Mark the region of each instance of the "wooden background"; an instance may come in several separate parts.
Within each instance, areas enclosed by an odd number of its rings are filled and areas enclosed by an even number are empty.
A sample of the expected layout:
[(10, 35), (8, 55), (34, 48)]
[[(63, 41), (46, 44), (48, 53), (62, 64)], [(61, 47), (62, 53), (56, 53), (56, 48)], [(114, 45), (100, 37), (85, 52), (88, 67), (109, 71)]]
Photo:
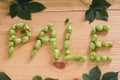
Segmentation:
[[(39, 13), (32, 14), (32, 19), (33, 20), (29, 21), (22, 20), (17, 17), (13, 19), (12, 20), (8, 14), (8, 5), (5, 3), (0, 2), (0, 71), (3, 71), (7, 73), (12, 79), (13, 80), (32, 80), (32, 77), (36, 75), (40, 75), (45, 78), (46, 77), (60, 78), (58, 79), (61, 80), (75, 80), (76, 77), (80, 80), (82, 80), (82, 74), (84, 73), (88, 73), (89, 70), (93, 67), (97, 65), (99, 65), (99, 66), (103, 73), (110, 71), (120, 71), (120, 4), (120, 0), (107, 0), (113, 5), (108, 9), (109, 15), (109, 21), (106, 22), (102, 21), (95, 20), (92, 24), (89, 24), (87, 20), (86, 22), (84, 16), (85, 12), (88, 8), (83, 4), (82, 4), (80, 0), (36, 0), (41, 2), (48, 8), (44, 11)], [(40, 31), (41, 31), (42, 26), (49, 24), (47, 23), (52, 23), (55, 25), (55, 29), (57, 33), (57, 42), (58, 46), (62, 53), (63, 56), (65, 54), (62, 50), (65, 30), (64, 21), (66, 18), (70, 18), (71, 21), (73, 26), (73, 32), (71, 38), (71, 47), (70, 47), (73, 54), (80, 55), (84, 55), (88, 56), (88, 60), (84, 63), (80, 62), (68, 61), (64, 61), (66, 65), (66, 66), (63, 70), (58, 69), (53, 66), (54, 59), (53, 58), (53, 52), (50, 45), (48, 44), (44, 44), (40, 49), (36, 57), (32, 60), (30, 60), (30, 53), (32, 49), (35, 42), (35, 39)], [(91, 29), (97, 25), (109, 25), (110, 27), (110, 31), (106, 34), (100, 34), (99, 36), (99, 40), (104, 40), (113, 41), (114, 45), (112, 48), (99, 49), (97, 52), (100, 55), (112, 55), (113, 57), (113, 61), (111, 62), (93, 62), (89, 60), (89, 44), (91, 39), (90, 34)], [(8, 58), (7, 51), (8, 53), (8, 32), (12, 24), (14, 24), (15, 23), (25, 23), (29, 25), (31, 29), (32, 35), (30, 41), (23, 45), (20, 45), (16, 46), (14, 55), (12, 58)], [(63, 61), (63, 57), (58, 61)], [(120, 73), (119, 75), (119, 80), (120, 78)]]

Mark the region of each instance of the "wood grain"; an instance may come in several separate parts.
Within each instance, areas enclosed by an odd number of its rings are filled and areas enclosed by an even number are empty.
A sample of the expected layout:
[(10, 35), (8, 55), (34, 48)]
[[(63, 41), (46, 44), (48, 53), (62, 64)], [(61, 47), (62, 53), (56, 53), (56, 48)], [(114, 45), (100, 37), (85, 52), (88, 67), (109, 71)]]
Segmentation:
[[(84, 5), (81, 1), (82, 0), (34, 0), (42, 3), (46, 6), (47, 9), (44, 11), (74, 11), (87, 10), (88, 8), (88, 7)], [(120, 0), (108, 0), (108, 2), (110, 2), (112, 6), (108, 9), (111, 10), (115, 9), (120, 10), (120, 5), (117, 4), (120, 4)], [(0, 6), (1, 4), (0, 8), (0, 12), (5, 13), (9, 11), (8, 8), (9, 10), (9, 5), (6, 3), (4, 3), (0, 1)], [(91, 0), (84, 0), (86, 1), (89, 6), (91, 1)]]
[[(79, 80), (82, 80), (82, 74), (84, 73), (88, 73), (89, 70), (93, 67), (97, 65), (99, 65), (99, 66), (103, 73), (110, 71), (120, 71), (120, 55), (119, 57), (120, 49), (120, 36), (119, 38), (120, 30), (120, 10), (115, 10), (119, 8), (119, 4), (114, 10), (109, 10), (109, 21), (106, 22), (102, 21), (95, 20), (92, 24), (89, 24), (87, 20), (86, 22), (84, 16), (85, 11), (74, 11), (74, 7), (71, 9), (72, 6), (64, 5), (64, 9), (63, 10), (57, 7), (58, 6), (63, 5), (62, 2), (58, 5), (59, 0), (54, 1), (57, 2), (56, 9), (55, 6), (53, 7), (47, 11), (39, 13), (32, 14), (32, 21), (28, 21), (22, 20), (17, 17), (13, 19), (11, 19), (9, 15), (3, 13), (7, 13), (1, 8), (7, 9), (6, 5), (1, 5), (4, 7), (0, 7), (0, 71), (3, 71), (7, 73), (12, 79), (13, 80), (32, 80), (32, 77), (36, 75), (40, 75), (45, 78), (46, 77), (60, 78), (58, 79), (61, 80), (74, 80), (75, 78), (79, 78)], [(60, 60), (58, 61), (63, 61), (65, 62), (66, 66), (65, 69), (60, 70), (60, 69), (55, 68), (53, 65), (54, 60), (53, 57), (53, 52), (50, 44), (44, 44), (40, 49), (35, 59), (31, 60), (30, 59), (30, 53), (32, 49), (35, 42), (35, 40), (38, 34), (41, 30), (43, 26), (48, 24), (49, 23), (53, 23), (56, 31), (57, 33), (57, 42), (58, 46), (61, 51), (61, 54), (64, 55), (62, 48), (63, 46), (65, 29), (64, 20), (68, 17), (69, 17), (72, 23), (73, 27), (73, 32), (71, 38), (71, 51), (76, 55), (86, 55), (88, 58), (88, 60), (85, 62), (64, 61), (62, 56)], [(112, 48), (108, 49), (108, 48), (103, 49), (101, 48), (96, 52), (100, 55), (112, 55), (113, 57), (113, 61), (111, 62), (93, 62), (89, 60), (89, 45), (91, 39), (90, 34), (91, 29), (97, 25), (108, 25), (110, 26), (110, 30), (107, 34), (99, 35), (99, 39), (100, 41), (104, 40), (113, 41), (114, 45)], [(25, 44), (16, 46), (14, 55), (12, 58), (8, 58), (7, 51), (8, 53), (8, 37), (9, 39), (8, 33), (11, 26), (11, 25), (15, 23), (25, 23), (29, 25), (32, 33), (31, 40)], [(40, 0), (47, 5), (52, 6), (53, 3), (47, 0)], [(70, 1), (72, 5), (72, 0), (60, 0), (63, 1), (68, 2)], [(60, 10), (57, 12), (52, 12), (55, 10)], [(73, 11), (66, 11), (66, 9), (69, 10), (73, 10)], [(119, 75), (119, 80), (120, 78), (120, 73)], [(74, 2), (73, 0), (73, 4), (74, 6)], [(116, 1), (120, 2), (117, 0), (116, 0)], [(77, 1), (79, 0), (74, 0)]]

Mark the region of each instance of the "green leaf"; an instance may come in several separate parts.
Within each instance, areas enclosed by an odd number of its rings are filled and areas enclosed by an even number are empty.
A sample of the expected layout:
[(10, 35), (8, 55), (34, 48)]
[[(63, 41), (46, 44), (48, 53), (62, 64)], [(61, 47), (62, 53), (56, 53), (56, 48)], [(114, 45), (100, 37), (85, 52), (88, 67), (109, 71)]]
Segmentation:
[(93, 8), (89, 8), (91, 9), (87, 10), (85, 14), (86, 20), (89, 20), (89, 23), (93, 22), (96, 16), (95, 15), (95, 10)]
[(30, 11), (27, 7), (19, 6), (18, 9), (18, 16), (23, 19), (27, 20), (31, 20), (31, 15)]
[(3, 72), (0, 72), (0, 80), (11, 80), (8, 75)]
[(108, 72), (104, 74), (102, 78), (102, 80), (118, 80), (118, 72)]
[(57, 80), (59, 79), (48, 78), (43, 79), (46, 80)]
[(32, 2), (30, 3), (29, 3), (28, 7), (30, 11), (30, 12), (34, 13), (35, 12), (39, 12), (44, 10), (45, 8), (46, 7), (42, 4), (37, 2)]
[(91, 80), (90, 76), (87, 74), (83, 74), (83, 80)]
[(110, 8), (111, 4), (105, 0), (93, 0), (92, 3), (91, 7), (99, 10), (101, 9), (101, 10), (105, 9), (106, 10), (109, 6)]
[(92, 4), (91, 4), (89, 9), (87, 10), (85, 14), (86, 18), (87, 21), (88, 19), (90, 23), (93, 22), (96, 17), (100, 20), (106, 20), (104, 21), (108, 20), (108, 14), (106, 10), (108, 9), (106, 8), (108, 8), (112, 5), (110, 3), (105, 0), (92, 0)]
[[(101, 72), (99, 68), (97, 67), (99, 66), (97, 66), (93, 68), (89, 71), (89, 75), (87, 74), (83, 74), (83, 80), (100, 80), (101, 74)], [(118, 72), (108, 72), (104, 74), (103, 75), (103, 76), (101, 80), (118, 80)]]
[(20, 4), (27, 3), (32, 1), (34, 0), (15, 0)]
[(34, 76), (32, 80), (42, 80), (42, 77), (40, 76)]
[(89, 72), (89, 74), (92, 80), (100, 80), (101, 72), (99, 68), (98, 67), (97, 65), (96, 67), (92, 68)]
[(97, 11), (96, 12), (96, 17), (100, 20), (106, 20), (104, 21), (108, 20), (108, 14), (106, 10), (99, 10)]
[(11, 5), (10, 6), (10, 14), (13, 19), (15, 16), (17, 16), (17, 11), (16, 7), (17, 9), (17, 4), (13, 4)]
[(15, 4), (14, 2), (10, 7), (10, 11), (9, 9), (11, 17), (13, 18), (18, 15), (18, 17), (19, 17), (25, 20), (31, 20), (31, 13), (33, 12), (37, 12), (41, 11), (45, 9), (45, 6), (42, 4), (37, 2), (33, 2), (33, 0), (15, 0)]
[(64, 24), (70, 23), (69, 22), (69, 18), (66, 18), (64, 22)]
[[(104, 1), (102, 7), (105, 9), (109, 8), (111, 5), (110, 3), (105, 0), (105, 3)], [(104, 5), (104, 6), (103, 7), (103, 5)]]

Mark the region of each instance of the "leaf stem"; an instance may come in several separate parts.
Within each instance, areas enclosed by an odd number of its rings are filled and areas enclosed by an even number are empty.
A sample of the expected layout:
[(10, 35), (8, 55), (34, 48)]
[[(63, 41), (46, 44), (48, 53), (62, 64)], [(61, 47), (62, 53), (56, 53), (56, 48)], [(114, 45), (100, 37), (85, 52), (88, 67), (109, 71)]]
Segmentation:
[(83, 4), (89, 8), (91, 6), (84, 0), (80, 0)]

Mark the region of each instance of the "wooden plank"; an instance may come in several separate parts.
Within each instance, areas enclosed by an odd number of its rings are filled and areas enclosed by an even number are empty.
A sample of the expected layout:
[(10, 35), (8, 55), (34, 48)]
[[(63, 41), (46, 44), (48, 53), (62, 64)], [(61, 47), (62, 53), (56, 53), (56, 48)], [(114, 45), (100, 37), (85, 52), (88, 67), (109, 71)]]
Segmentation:
[[(74, 78), (79, 78), (79, 80), (82, 80), (82, 74), (84, 73), (88, 73), (89, 69), (97, 65), (99, 65), (99, 66), (103, 73), (110, 71), (119, 71), (120, 69), (120, 55), (119, 57), (120, 49), (120, 36), (119, 38), (120, 30), (120, 19), (120, 12), (119, 10), (115, 10), (113, 11), (109, 11), (110, 17), (108, 22), (100, 21), (97, 20), (90, 25), (87, 20), (86, 22), (83, 16), (80, 15), (84, 15), (84, 12), (45, 12), (37, 13), (32, 15), (32, 21), (28, 21), (22, 20), (17, 17), (13, 19), (10, 18), (10, 16), (0, 13), (0, 23), (0, 71), (3, 71), (7, 73), (12, 79), (13, 80), (31, 80), (33, 76), (37, 75), (41, 75), (43, 78), (48, 77), (59, 78), (59, 80), (74, 80)], [(69, 61), (65, 61), (66, 65), (65, 69), (60, 70), (54, 67), (53, 64), (54, 61), (53, 56), (53, 52), (51, 47), (50, 44), (44, 44), (39, 51), (35, 59), (31, 60), (30, 59), (30, 53), (32, 49), (35, 42), (35, 39), (42, 28), (42, 26), (49, 24), (47, 23), (52, 23), (55, 25), (55, 29), (57, 33), (57, 43), (60, 50), (62, 50), (63, 43), (64, 39), (64, 34), (65, 30), (64, 21), (66, 17), (69, 17), (72, 23), (73, 27), (73, 32), (71, 38), (71, 50), (73, 54), (80, 55), (84, 55), (88, 56), (89, 54), (89, 44), (91, 39), (90, 37), (90, 33), (91, 29), (97, 25), (109, 25), (110, 27), (110, 31), (105, 35), (100, 35), (98, 39), (103, 40), (113, 41), (114, 45), (112, 48), (108, 49), (100, 49), (97, 54), (104, 55), (112, 55), (113, 57), (113, 61), (111, 62), (93, 62), (88, 59), (85, 63), (79, 62)], [(10, 58), (7, 57), (8, 47), (8, 32), (10, 28), (10, 26), (14, 23), (20, 23), (22, 22), (27, 24), (30, 26), (32, 34), (31, 40), (25, 44), (21, 46), (16, 46), (14, 56)], [(63, 61), (63, 57), (58, 61)], [(120, 79), (120, 75), (119, 73), (119, 78), (118, 80)], [(64, 55), (64, 53), (61, 54)]]
[[(89, 8), (83, 4), (80, 0), (35, 0), (42, 3), (48, 8), (44, 11), (75, 11), (86, 10)], [(120, 4), (120, 0), (107, 0), (113, 5), (108, 9), (112, 10), (110, 9), (120, 9), (120, 5), (117, 4)], [(9, 11), (9, 9), (8, 11), (9, 7), (8, 4), (1, 2), (0, 3), (1, 7), (0, 5), (0, 12), (3, 12), (1, 13), (5, 12), (5, 13)], [(84, 0), (89, 3), (87, 4), (90, 4), (90, 1), (92, 0)]]

